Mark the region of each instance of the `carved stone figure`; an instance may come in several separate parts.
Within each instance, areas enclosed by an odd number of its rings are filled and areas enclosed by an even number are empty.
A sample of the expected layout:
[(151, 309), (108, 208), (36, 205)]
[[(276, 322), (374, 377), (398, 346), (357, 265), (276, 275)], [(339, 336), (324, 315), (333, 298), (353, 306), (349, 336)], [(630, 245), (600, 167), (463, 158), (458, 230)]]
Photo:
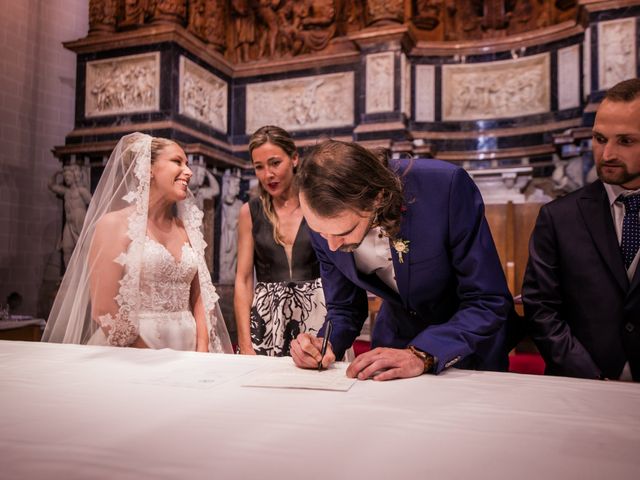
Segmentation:
[(219, 264), (219, 282), (222, 284), (233, 284), (235, 280), (235, 276), (237, 263), (237, 236), (238, 218), (242, 202), (238, 197), (240, 190), (240, 179), (239, 175), (226, 171), (223, 176), (221, 219), (221, 234)]
[(161, 21), (184, 24), (186, 17), (186, 0), (154, 0), (155, 6), (153, 10), (153, 21)]
[(442, 0), (415, 0), (414, 5), (414, 12), (413, 23), (420, 28), (428, 30), (433, 30), (440, 22), (440, 12), (442, 4)]
[(226, 16), (227, 18), (226, 4), (225, 0), (213, 0), (208, 3), (208, 8), (206, 20), (204, 28), (204, 35), (205, 39), (212, 48), (220, 52), (224, 52), (226, 49)]
[(364, 20), (364, 9), (363, 0), (353, 0), (347, 1), (339, 2), (340, 10), (340, 14), (338, 16), (343, 25), (337, 35), (341, 35), (364, 28), (365, 23)]
[(259, 0), (257, 10), (257, 18), (261, 24), (259, 44), (259, 58), (270, 57), (274, 56), (276, 49), (276, 42), (278, 34), (278, 16), (276, 13), (276, 9), (280, 3), (279, 0)]
[(246, 62), (250, 60), (250, 48), (255, 40), (255, 19), (253, 10), (250, 5), (248, 0), (232, 0), (231, 4), (234, 19), (235, 35), (235, 51), (237, 59), (242, 62)]
[(127, 57), (106, 61), (88, 62), (87, 67), (87, 102), (85, 106), (87, 116), (91, 116), (122, 112), (143, 111), (149, 111), (157, 108), (159, 75), (158, 67), (159, 59), (158, 53)]
[(195, 203), (203, 213), (203, 219), (202, 232), (207, 245), (205, 249), (205, 258), (207, 266), (211, 272), (213, 269), (214, 228), (215, 228), (214, 216), (215, 210), (215, 197), (220, 196), (220, 186), (218, 181), (212, 172), (208, 170), (202, 159), (190, 165), (193, 175), (189, 184), (189, 188), (194, 195)]
[(188, 30), (203, 40), (205, 40), (205, 27), (206, 19), (205, 14), (206, 4), (205, 0), (191, 0), (190, 3), (188, 27)]
[(371, 113), (387, 111), (392, 111), (394, 107), (394, 54), (391, 52), (383, 52), (385, 53), (372, 54), (367, 57), (366, 66), (366, 88), (367, 94), (365, 107), (367, 113)]
[(247, 86), (247, 100), (246, 133), (250, 134), (261, 126), (267, 124), (280, 125), (290, 131), (298, 131), (304, 129), (318, 129), (352, 125), (354, 120), (354, 102), (353, 93), (354, 77), (353, 72), (339, 73), (256, 83)]
[(548, 71), (549, 55), (543, 54), (522, 59), (485, 64), (479, 63), (468, 65), (446, 66), (443, 70), (443, 87), (445, 94), (443, 100), (443, 120), (473, 120), (490, 118), (513, 117), (526, 114), (534, 114), (548, 111), (550, 107), (549, 69)]
[(402, 23), (404, 19), (404, 0), (366, 0), (367, 26), (370, 26), (376, 24), (394, 22)]
[(102, 33), (115, 31), (116, 22), (118, 13), (118, 0), (90, 0), (89, 5), (89, 33)]
[(210, 72), (184, 57), (180, 59), (181, 64), (180, 93), (179, 113), (205, 123), (222, 132), (227, 133), (227, 83)]
[[(91, 195), (87, 188), (82, 185), (82, 174), (79, 165), (66, 165), (62, 170), (55, 173), (51, 178), (48, 184), (49, 189), (59, 197), (63, 199), (65, 215), (65, 223), (59, 247), (63, 253), (64, 266), (68, 264), (82, 228), (87, 209), (91, 199)], [(62, 183), (58, 181), (60, 174), (62, 177)]]
[(144, 24), (147, 13), (147, 0), (125, 0), (124, 5), (124, 15), (120, 26), (125, 27), (135, 27)]
[(220, 187), (218, 182), (213, 173), (208, 170), (204, 164), (194, 164), (190, 166), (193, 173), (193, 177), (189, 183), (189, 187), (195, 198), (196, 203), (202, 211), (204, 208), (204, 200), (212, 200), (220, 194)]
[(446, 28), (445, 39), (450, 40), (460, 40), (469, 39), (480, 36), (480, 25), (482, 18), (482, 4), (481, 0), (445, 0), (446, 10)]
[(482, 30), (486, 32), (485, 37), (494, 37), (506, 34), (506, 28), (508, 24), (508, 19), (505, 8), (505, 0), (483, 0), (483, 15), (481, 23)]
[(278, 12), (279, 16), (279, 31), (284, 53), (295, 55), (307, 53), (324, 49), (336, 32), (336, 14), (333, 0), (300, 0), (286, 0)]
[(507, 30), (507, 34), (514, 34), (548, 26), (550, 22), (547, 5), (541, 0), (515, 0), (513, 10), (507, 14), (509, 19), (509, 24)]
[(608, 88), (625, 79), (635, 77), (636, 68), (634, 20), (630, 18), (628, 19), (616, 20), (609, 22), (603, 22), (600, 24), (599, 55), (600, 59), (599, 64), (599, 86), (603, 89)]

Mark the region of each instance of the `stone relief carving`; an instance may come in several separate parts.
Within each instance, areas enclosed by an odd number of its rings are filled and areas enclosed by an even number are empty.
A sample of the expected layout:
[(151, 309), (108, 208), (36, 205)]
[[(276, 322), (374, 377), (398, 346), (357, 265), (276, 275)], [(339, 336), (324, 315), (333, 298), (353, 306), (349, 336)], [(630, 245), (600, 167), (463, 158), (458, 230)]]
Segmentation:
[(220, 184), (217, 178), (218, 171), (207, 169), (204, 159), (198, 155), (194, 157), (190, 156), (190, 168), (194, 174), (189, 183), (189, 188), (194, 196), (195, 202), (202, 211), (204, 215), (203, 220), (202, 230), (206, 244), (205, 253), (205, 257), (206, 263), (210, 271), (213, 271), (213, 263), (215, 228), (215, 198), (220, 195)]
[(144, 24), (145, 20), (149, 14), (148, 7), (148, 0), (125, 0), (124, 5), (124, 12), (123, 19), (119, 26), (126, 27), (135, 27)]
[(435, 66), (431, 65), (416, 65), (416, 75), (415, 82), (416, 94), (415, 103), (416, 121), (421, 122), (435, 122)]
[(442, 110), (443, 120), (451, 121), (458, 120), (472, 120), (519, 116), (547, 112), (550, 108), (550, 73), (549, 53), (514, 60), (464, 65), (443, 65), (443, 87)]
[(512, 10), (507, 13), (508, 26), (507, 31), (508, 34), (514, 34), (545, 27), (551, 24), (550, 11), (551, 5), (542, 0), (515, 0)]
[(334, 0), (328, 0), (285, 0), (279, 11), (278, 36), (279, 55), (297, 55), (322, 50), (326, 47), (336, 31)]
[(402, 103), (402, 111), (407, 117), (411, 117), (411, 63), (407, 59), (406, 55), (403, 52), (400, 57), (401, 61), (401, 91), (400, 96)]
[(255, 4), (248, 0), (233, 0), (231, 4), (234, 29), (234, 50), (236, 60), (243, 62), (259, 59), (293, 56), (325, 49), (335, 34), (337, 26), (335, 0), (257, 0)]
[(428, 30), (432, 30), (437, 27), (440, 22), (440, 16), (442, 7), (445, 2), (441, 0), (414, 0), (414, 12), (413, 23), (420, 28)]
[[(577, 3), (573, 0), (567, 0), (561, 5), (548, 0), (442, 0), (444, 7), (444, 40), (472, 40), (501, 37), (512, 35), (545, 27), (569, 19), (577, 11)], [(418, 22), (414, 18), (414, 24), (420, 28), (425, 28)], [(431, 0), (430, 3), (436, 3), (436, 0)]]
[(227, 133), (227, 110), (228, 88), (227, 83), (207, 70), (184, 57), (180, 57), (180, 92), (179, 113), (204, 123), (224, 133)]
[(86, 69), (85, 115), (88, 117), (113, 114), (152, 111), (159, 109), (159, 65), (160, 55), (158, 51), (154, 53), (121, 57), (113, 59), (87, 62)]
[(367, 113), (390, 111), (394, 110), (394, 52), (385, 52), (381, 53), (368, 55), (366, 59), (366, 103), (365, 108)]
[[(65, 215), (65, 222), (61, 238), (58, 247), (63, 253), (63, 259), (65, 268), (68, 264), (82, 229), (88, 206), (91, 200), (91, 194), (85, 186), (87, 183), (83, 177), (83, 173), (79, 165), (74, 164), (64, 166), (62, 170), (54, 173), (48, 184), (49, 189), (59, 197), (63, 199)], [(59, 177), (62, 177), (62, 182), (59, 181)]]
[[(231, 61), (244, 62), (294, 56), (322, 51), (329, 47), (333, 38), (346, 36), (359, 30), (392, 24), (411, 24), (424, 33), (429, 32), (422, 40), (476, 40), (514, 35), (541, 28), (568, 20), (577, 20), (578, 0), (301, 0), (90, 0), (90, 31), (92, 35), (107, 34), (114, 31), (135, 28), (154, 22), (169, 22), (183, 26), (213, 49), (224, 54)], [(346, 43), (336, 42), (337, 48), (343, 48)]]
[(482, 3), (474, 0), (445, 0), (446, 13), (445, 20), (445, 40), (459, 40), (477, 37), (481, 38), (480, 30), (482, 17)]
[(212, 200), (220, 194), (220, 185), (213, 173), (207, 169), (204, 163), (193, 163), (189, 166), (193, 173), (193, 177), (189, 183), (189, 188), (193, 194), (195, 199), (195, 202), (201, 210), (203, 210), (205, 200)]
[(256, 11), (256, 16), (260, 26), (259, 49), (258, 58), (271, 57), (276, 53), (276, 42), (278, 35), (278, 15), (276, 12), (279, 1), (269, 0), (258, 0)]
[(190, 4), (188, 26), (188, 30), (203, 40), (205, 39), (206, 10), (206, 0), (191, 0)]
[(226, 4), (225, 0), (190, 0), (189, 5), (189, 15), (187, 29), (207, 44), (211, 48), (220, 52), (224, 52), (226, 48)]
[(250, 60), (250, 48), (255, 40), (255, 21), (254, 12), (249, 3), (249, 0), (232, 0), (231, 4), (233, 13), (235, 32), (235, 45), (236, 59), (242, 62), (246, 62)]
[(118, 13), (118, 0), (90, 0), (89, 5), (89, 28), (90, 32), (111, 32), (115, 30)]
[(561, 110), (580, 106), (580, 52), (579, 45), (573, 46), (564, 48), (558, 50), (557, 59), (558, 83), (558, 108)]
[(238, 172), (225, 171), (222, 180), (221, 234), (220, 245), (219, 268), (219, 282), (223, 284), (233, 284), (235, 280), (235, 276), (237, 264), (237, 236), (238, 218), (242, 202), (239, 198), (241, 177)]
[(269, 124), (278, 125), (288, 130), (294, 131), (304, 129), (326, 128), (352, 125), (354, 120), (354, 72), (341, 73), (315, 76), (278, 81), (258, 83), (247, 85), (246, 133), (251, 134), (262, 125)]
[(623, 80), (636, 77), (636, 17), (598, 23), (598, 53), (599, 75), (599, 89), (603, 90), (611, 87)]
[(363, 0), (354, 0), (350, 1), (341, 2), (339, 16), (343, 24), (343, 28), (340, 34), (350, 33), (351, 32), (360, 30), (365, 27), (364, 14), (364, 9)]
[(149, 0), (152, 7), (153, 17), (153, 21), (166, 21), (184, 24), (186, 18), (187, 4), (187, 0)]
[(225, 0), (215, 0), (215, 1), (207, 3), (208, 9), (205, 14), (207, 14), (204, 28), (204, 40), (217, 51), (224, 52), (226, 49), (226, 24), (225, 20), (226, 16), (226, 4)]
[(366, 0), (367, 25), (373, 25), (383, 23), (389, 23), (393, 22), (402, 23), (404, 19), (404, 0)]

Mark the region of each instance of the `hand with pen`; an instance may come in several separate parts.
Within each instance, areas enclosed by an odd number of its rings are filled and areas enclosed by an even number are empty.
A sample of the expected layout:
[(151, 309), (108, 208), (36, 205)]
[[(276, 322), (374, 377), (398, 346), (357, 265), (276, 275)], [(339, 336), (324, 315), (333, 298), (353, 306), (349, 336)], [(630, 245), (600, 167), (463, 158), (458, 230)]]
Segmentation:
[(328, 321), (325, 328), (324, 337), (316, 337), (307, 333), (301, 333), (292, 341), (290, 351), (295, 364), (301, 368), (322, 370), (328, 368), (336, 359), (330, 344), (329, 340), (332, 330), (332, 322)]

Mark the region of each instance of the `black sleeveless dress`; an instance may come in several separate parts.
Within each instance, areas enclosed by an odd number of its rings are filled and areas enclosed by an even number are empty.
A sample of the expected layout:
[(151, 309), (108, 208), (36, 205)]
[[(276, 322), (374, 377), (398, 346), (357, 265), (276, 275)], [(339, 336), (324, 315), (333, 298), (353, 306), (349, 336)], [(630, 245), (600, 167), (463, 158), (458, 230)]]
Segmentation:
[(273, 237), (273, 227), (267, 218), (259, 198), (253, 198), (249, 203), (252, 222), (252, 231), (254, 243), (254, 264), (257, 281), (250, 316), (250, 330), (252, 343), (257, 355), (285, 356), (290, 354), (290, 343), (300, 333), (310, 333), (316, 335), (325, 320), (326, 310), (324, 295), (320, 278), (319, 264), (309, 238), (308, 226), (303, 218), (292, 247), (292, 264), (290, 268), (284, 247), (276, 243)]

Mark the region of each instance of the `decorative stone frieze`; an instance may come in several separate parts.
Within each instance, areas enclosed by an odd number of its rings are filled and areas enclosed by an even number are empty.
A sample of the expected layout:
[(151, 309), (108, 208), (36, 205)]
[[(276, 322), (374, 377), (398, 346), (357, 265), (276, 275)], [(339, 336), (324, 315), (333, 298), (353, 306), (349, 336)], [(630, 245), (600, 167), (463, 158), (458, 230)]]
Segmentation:
[(227, 133), (227, 122), (228, 86), (226, 82), (207, 70), (181, 55), (180, 60), (180, 88), (179, 113), (186, 116), (204, 123), (223, 133)]
[(482, 63), (443, 66), (442, 105), (442, 120), (453, 121), (513, 117), (536, 114), (550, 111), (550, 70), (549, 53), (519, 59)]
[(366, 113), (388, 112), (394, 110), (394, 51), (381, 53), (371, 54), (366, 56)]
[(160, 52), (155, 52), (146, 54), (118, 57), (106, 60), (99, 60), (87, 62), (86, 67), (85, 111), (85, 117), (155, 111), (159, 110), (159, 72)]
[(622, 19), (602, 22), (598, 23), (598, 55), (599, 77), (599, 90), (605, 90), (623, 80), (636, 77), (637, 68), (636, 55), (636, 18), (631, 17)]
[(246, 89), (246, 133), (251, 134), (259, 127), (266, 124), (278, 125), (290, 131), (308, 130), (349, 126), (354, 124), (354, 72), (344, 72), (340, 73), (249, 84)]

